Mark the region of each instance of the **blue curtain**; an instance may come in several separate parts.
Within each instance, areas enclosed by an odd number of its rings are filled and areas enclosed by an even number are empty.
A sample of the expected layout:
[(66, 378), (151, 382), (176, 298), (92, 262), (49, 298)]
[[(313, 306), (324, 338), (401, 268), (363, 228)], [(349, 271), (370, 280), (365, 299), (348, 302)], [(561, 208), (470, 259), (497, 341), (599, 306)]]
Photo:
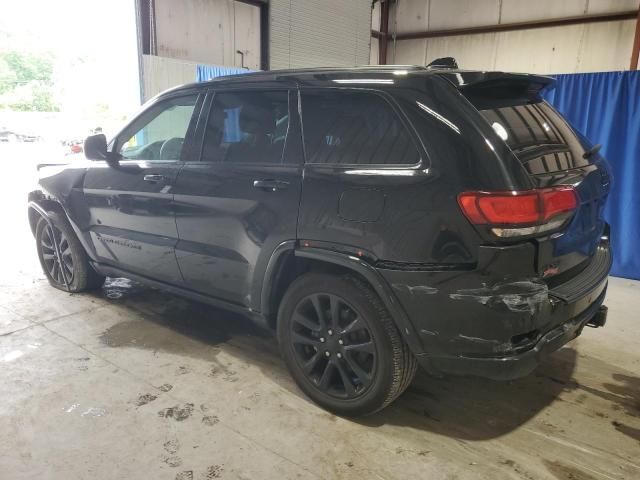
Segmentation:
[[(225, 110), (224, 132), (223, 141), (229, 143), (239, 142), (242, 138), (242, 132), (240, 128), (239, 120), (240, 108), (231, 108)], [(251, 72), (251, 70), (240, 68), (234, 68), (218, 66), (204, 65), (197, 65), (196, 77), (196, 81), (201, 82), (213, 79), (217, 77), (229, 75), (243, 74)]]
[(613, 184), (604, 215), (611, 226), (611, 238), (614, 256), (612, 275), (640, 280), (640, 71), (595, 73), (554, 75), (557, 81), (556, 88), (544, 93), (545, 99), (554, 106), (580, 131), (595, 144), (602, 144), (601, 154), (610, 162), (613, 174)]
[(241, 68), (204, 65), (198, 64), (196, 71), (196, 81), (201, 82), (213, 79), (220, 76), (242, 74), (250, 72), (251, 70)]

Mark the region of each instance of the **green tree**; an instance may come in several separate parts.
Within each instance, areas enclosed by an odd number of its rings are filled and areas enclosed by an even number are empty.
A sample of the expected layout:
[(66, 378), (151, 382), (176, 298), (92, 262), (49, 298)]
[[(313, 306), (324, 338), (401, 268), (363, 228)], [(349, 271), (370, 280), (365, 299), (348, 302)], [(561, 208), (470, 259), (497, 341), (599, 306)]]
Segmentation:
[(15, 50), (0, 52), (0, 108), (8, 108), (23, 111), (58, 111), (59, 109), (54, 100), (53, 87), (53, 57), (49, 54), (26, 53)]
[(17, 84), (17, 80), (16, 73), (5, 60), (3, 56), (0, 55), (0, 94), (2, 94), (13, 89)]

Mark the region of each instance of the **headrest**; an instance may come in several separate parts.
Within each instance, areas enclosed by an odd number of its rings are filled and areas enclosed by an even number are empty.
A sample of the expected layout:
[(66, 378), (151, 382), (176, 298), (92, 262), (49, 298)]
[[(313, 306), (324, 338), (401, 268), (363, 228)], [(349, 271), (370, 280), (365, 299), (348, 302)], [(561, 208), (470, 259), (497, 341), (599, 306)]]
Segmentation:
[(240, 128), (243, 132), (253, 134), (267, 134), (273, 129), (274, 123), (272, 112), (268, 109), (261, 108), (260, 106), (244, 105), (240, 111), (239, 122)]

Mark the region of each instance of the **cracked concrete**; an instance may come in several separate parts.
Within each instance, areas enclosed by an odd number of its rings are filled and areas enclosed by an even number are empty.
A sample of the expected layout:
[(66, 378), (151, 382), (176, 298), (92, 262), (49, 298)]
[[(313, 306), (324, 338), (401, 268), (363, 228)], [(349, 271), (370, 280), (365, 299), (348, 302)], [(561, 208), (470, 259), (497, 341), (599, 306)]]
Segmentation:
[[(96, 293), (73, 295), (50, 288), (40, 272), (22, 208), (12, 207), (11, 233), (0, 238), (3, 272), (0, 284), (0, 477), (10, 479), (142, 478), (165, 479), (413, 478), (446, 479), (640, 479), (640, 332), (637, 313), (640, 308), (640, 282), (612, 278), (608, 293), (609, 320), (605, 329), (586, 329), (581, 337), (550, 357), (530, 377), (506, 383), (470, 378), (432, 378), (421, 372), (406, 393), (390, 407), (375, 416), (355, 421), (336, 417), (311, 404), (293, 384), (279, 356), (275, 339), (262, 333), (242, 317), (118, 279)], [(9, 196), (0, 202), (7, 210)]]

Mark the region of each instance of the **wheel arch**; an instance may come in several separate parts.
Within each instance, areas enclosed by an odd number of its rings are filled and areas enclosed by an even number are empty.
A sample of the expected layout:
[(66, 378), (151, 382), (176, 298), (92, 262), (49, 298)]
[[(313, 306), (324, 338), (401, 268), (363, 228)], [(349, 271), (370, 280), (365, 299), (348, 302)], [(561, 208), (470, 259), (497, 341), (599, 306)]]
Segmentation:
[(48, 219), (48, 211), (54, 211), (68, 218), (67, 214), (61, 204), (55, 201), (44, 199), (35, 199), (30, 193), (29, 197), (28, 210), (28, 219), (30, 228), (33, 235), (35, 235), (36, 228), (38, 221), (42, 218)]
[(95, 251), (94, 247), (81, 229), (68, 210), (71, 206), (64, 203), (56, 197), (40, 190), (29, 192), (28, 199), (28, 210), (27, 210), (29, 225), (33, 235), (35, 236), (36, 227), (40, 218), (48, 219), (48, 212), (55, 212), (64, 218), (70, 225), (76, 237), (79, 241), (87, 254), (92, 261), (96, 261)]
[(276, 330), (276, 317), (280, 302), (290, 284), (301, 275), (308, 272), (319, 272), (354, 275), (359, 278), (375, 291), (384, 304), (405, 341), (413, 352), (420, 352), (420, 345), (415, 330), (403, 308), (386, 282), (373, 266), (362, 259), (346, 254), (318, 248), (295, 248), (295, 242), (291, 242), (278, 253), (274, 252), (265, 273), (264, 284), (261, 297), (261, 313), (272, 329)]

